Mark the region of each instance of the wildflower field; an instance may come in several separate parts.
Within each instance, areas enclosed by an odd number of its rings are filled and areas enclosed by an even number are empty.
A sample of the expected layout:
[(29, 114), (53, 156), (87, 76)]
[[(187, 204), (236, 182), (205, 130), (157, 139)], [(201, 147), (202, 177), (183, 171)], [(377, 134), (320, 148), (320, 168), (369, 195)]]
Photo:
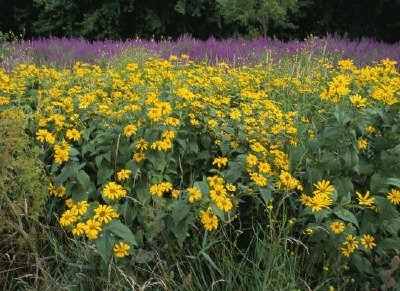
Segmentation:
[(54, 63), (15, 61), (14, 52), (4, 57), (0, 74), (0, 202), (0, 285), (7, 289), (87, 290), (92, 289), (123, 290), (137, 289), (174, 290), (371, 290), (397, 290), (400, 286), (400, 76), (397, 62), (389, 59), (359, 61), (345, 58), (339, 51), (314, 53), (306, 47), (274, 57), (247, 61), (243, 51), (240, 62), (203, 57), (193, 60), (190, 54), (157, 55), (145, 50), (125, 48), (105, 61)]

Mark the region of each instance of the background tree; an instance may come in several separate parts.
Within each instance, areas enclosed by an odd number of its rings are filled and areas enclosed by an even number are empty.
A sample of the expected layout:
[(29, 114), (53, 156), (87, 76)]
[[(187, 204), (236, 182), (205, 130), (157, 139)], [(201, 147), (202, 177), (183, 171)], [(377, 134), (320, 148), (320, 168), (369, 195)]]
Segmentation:
[(236, 23), (247, 28), (250, 34), (260, 34), (266, 37), (270, 26), (288, 28), (296, 28), (290, 21), (288, 17), (290, 12), (297, 12), (299, 5), (298, 0), (221, 0), (217, 0), (221, 8), (221, 13), (227, 23)]

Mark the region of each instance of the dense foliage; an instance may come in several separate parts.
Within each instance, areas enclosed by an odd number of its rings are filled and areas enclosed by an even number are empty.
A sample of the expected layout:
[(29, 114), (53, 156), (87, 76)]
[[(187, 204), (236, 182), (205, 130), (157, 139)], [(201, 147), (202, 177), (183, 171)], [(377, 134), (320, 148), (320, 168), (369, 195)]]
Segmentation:
[[(127, 278), (137, 278), (141, 284), (157, 274), (166, 290), (184, 286), (190, 289), (204, 289), (218, 283), (223, 290), (245, 285), (250, 289), (271, 288), (343, 288), (347, 289), (390, 288), (399, 285), (400, 177), (400, 133), (399, 122), (400, 76), (394, 61), (386, 60), (372, 66), (357, 67), (352, 60), (340, 60), (336, 63), (326, 57), (313, 58), (306, 50), (293, 58), (281, 58), (281, 62), (233, 67), (223, 62), (211, 65), (191, 61), (187, 55), (171, 56), (167, 60), (158, 58), (123, 59), (109, 67), (76, 63), (70, 68), (60, 69), (20, 64), (10, 71), (0, 70), (0, 117), (5, 120), (17, 107), (29, 117), (26, 131), (42, 150), (42, 158), (52, 182), (47, 185), (52, 207), (43, 216), (56, 215), (57, 220), (50, 223), (62, 229), (67, 242), (59, 241), (60, 245), (79, 244), (89, 270), (105, 274), (109, 281), (114, 269)], [(151, 270), (151, 274), (143, 273), (143, 266)]]
[(235, 36), (254, 37), (263, 35), (276, 36), (280, 38), (303, 38), (310, 34), (322, 36), (331, 33), (351, 38), (372, 37), (394, 43), (400, 39), (399, 21), (397, 15), (400, 5), (399, 1), (393, 0), (346, 1), (300, 0), (254, 0), (250, 1), (228, 0), (176, 0), (172, 1), (110, 0), (94, 1), (60, 0), (46, 1), (42, 0), (24, 1), (14, 1), (0, 0), (0, 31), (24, 32), (27, 39), (50, 35), (76, 37), (82, 36), (89, 39), (122, 39), (138, 37), (146, 38), (168, 36), (175, 38), (185, 33), (204, 39), (213, 36), (218, 38)]

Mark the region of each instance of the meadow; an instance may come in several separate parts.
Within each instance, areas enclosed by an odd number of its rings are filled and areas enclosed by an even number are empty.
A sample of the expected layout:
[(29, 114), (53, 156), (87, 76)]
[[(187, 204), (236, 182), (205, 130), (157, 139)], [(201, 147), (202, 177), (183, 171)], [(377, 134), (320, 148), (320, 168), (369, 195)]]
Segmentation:
[(400, 81), (398, 44), (389, 45), (366, 39), (352, 42), (331, 37), (286, 43), (271, 39), (246, 40), (200, 41), (185, 37), (178, 40), (112, 42), (91, 42), (73, 39), (49, 39), (24, 42), (2, 43), (0, 65), (0, 154), (0, 285), (3, 289), (76, 290), (209, 290), (377, 290), (397, 290), (400, 286)]

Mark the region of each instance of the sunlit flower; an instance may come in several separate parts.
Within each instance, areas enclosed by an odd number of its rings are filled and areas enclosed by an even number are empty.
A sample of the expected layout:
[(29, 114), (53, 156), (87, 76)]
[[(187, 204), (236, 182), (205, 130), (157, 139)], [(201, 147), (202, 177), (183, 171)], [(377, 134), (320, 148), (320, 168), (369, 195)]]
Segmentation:
[(113, 250), (115, 254), (116, 257), (121, 258), (125, 257), (129, 255), (128, 251), (130, 250), (130, 246), (127, 244), (122, 242), (118, 242), (120, 243), (115, 244)]

